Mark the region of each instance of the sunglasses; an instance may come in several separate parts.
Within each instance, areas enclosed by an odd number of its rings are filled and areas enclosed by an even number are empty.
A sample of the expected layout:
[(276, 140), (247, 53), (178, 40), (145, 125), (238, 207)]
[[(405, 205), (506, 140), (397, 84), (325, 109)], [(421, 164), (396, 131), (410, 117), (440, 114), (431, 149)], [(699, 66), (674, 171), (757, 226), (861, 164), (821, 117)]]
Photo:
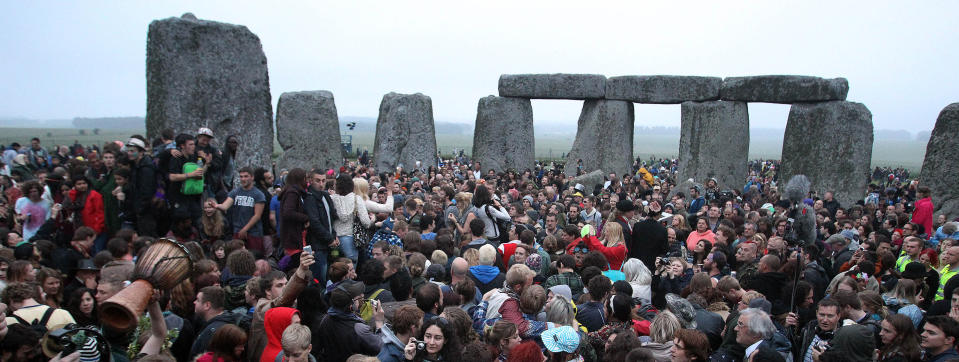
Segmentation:
[(584, 254), (589, 252), (588, 248), (584, 247), (575, 247), (573, 250), (574, 253), (584, 253)]

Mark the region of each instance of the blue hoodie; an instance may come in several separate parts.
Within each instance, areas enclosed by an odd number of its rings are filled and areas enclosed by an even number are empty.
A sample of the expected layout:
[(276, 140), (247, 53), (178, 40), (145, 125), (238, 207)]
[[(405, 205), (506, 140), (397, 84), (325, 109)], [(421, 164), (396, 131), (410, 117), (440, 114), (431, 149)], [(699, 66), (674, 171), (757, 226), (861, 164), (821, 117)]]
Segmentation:
[(498, 268), (494, 266), (482, 265), (478, 265), (469, 268), (470, 272), (481, 282), (484, 284), (488, 284), (489, 283), (498, 276), (500, 272)]

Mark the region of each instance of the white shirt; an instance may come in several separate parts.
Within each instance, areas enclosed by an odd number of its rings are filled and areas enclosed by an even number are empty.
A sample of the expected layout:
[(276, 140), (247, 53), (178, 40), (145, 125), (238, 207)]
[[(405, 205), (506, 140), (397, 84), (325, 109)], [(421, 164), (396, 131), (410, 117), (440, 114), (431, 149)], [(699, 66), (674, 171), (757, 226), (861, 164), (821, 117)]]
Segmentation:
[(756, 351), (759, 347), (759, 346), (763, 341), (764, 340), (760, 340), (746, 348), (744, 356), (744, 360), (748, 360), (749, 356)]

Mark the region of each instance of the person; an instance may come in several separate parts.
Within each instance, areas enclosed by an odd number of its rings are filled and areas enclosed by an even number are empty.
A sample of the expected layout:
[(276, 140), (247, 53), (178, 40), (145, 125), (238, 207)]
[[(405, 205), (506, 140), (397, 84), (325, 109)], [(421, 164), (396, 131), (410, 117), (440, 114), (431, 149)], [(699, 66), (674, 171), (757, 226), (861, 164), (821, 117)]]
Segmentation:
[(711, 246), (715, 241), (715, 236), (713, 232), (709, 227), (708, 222), (706, 218), (697, 218), (696, 225), (696, 229), (689, 234), (686, 240), (686, 246), (687, 250), (693, 250), (696, 248), (696, 244), (701, 240), (706, 240)]
[(68, 203), (67, 209), (72, 210), (75, 215), (79, 215), (81, 225), (91, 228), (98, 235), (93, 249), (95, 253), (104, 249), (107, 238), (103, 197), (95, 190), (91, 189), (91, 182), (82, 175), (74, 176), (74, 186), (68, 194), (69, 199), (64, 201)]
[(263, 228), (261, 223), (262, 217), (267, 200), (265, 195), (253, 185), (253, 169), (249, 167), (243, 167), (238, 170), (240, 186), (229, 192), (225, 200), (221, 203), (217, 203), (213, 197), (206, 201), (212, 206), (225, 212), (230, 211), (230, 217), (233, 234), (233, 239), (244, 240), (248, 249), (262, 255), (267, 254), (263, 242)]
[(37, 285), (30, 283), (11, 283), (4, 289), (0, 298), (12, 311), (6, 318), (6, 325), (21, 324), (28, 326), (34, 323), (38, 323), (46, 327), (49, 332), (61, 326), (76, 322), (71, 314), (66, 310), (43, 305), (36, 300), (40, 298)]
[(209, 286), (199, 290), (194, 305), (194, 313), (205, 323), (193, 344), (189, 355), (194, 357), (203, 354), (208, 348), (211, 342), (213, 336), (219, 328), (232, 323), (236, 318), (233, 314), (225, 311), (226, 295), (222, 287), (216, 286)]
[(339, 246), (345, 257), (350, 258), (355, 264), (358, 260), (358, 247), (363, 247), (365, 251), (366, 245), (355, 245), (356, 237), (354, 230), (355, 223), (358, 221), (363, 228), (369, 228), (373, 225), (373, 221), (370, 217), (367, 209), (365, 200), (354, 192), (355, 190), (354, 181), (349, 175), (341, 174), (336, 178), (335, 189), (336, 193), (331, 196), (337, 216), (333, 224), (339, 242)]
[(494, 289), (484, 294), (483, 301), (474, 312), (474, 320), (494, 320), (500, 318), (514, 323), (517, 327), (521, 336), (531, 337), (536, 335), (546, 327), (545, 323), (525, 318), (520, 305), (520, 297), (525, 289), (532, 285), (535, 273), (524, 264), (515, 264), (507, 271), (503, 287), (499, 289)]
[(312, 246), (315, 262), (311, 269), (313, 274), (321, 284), (325, 284), (327, 277), (328, 258), (332, 249), (340, 245), (333, 228), (334, 222), (338, 217), (331, 196), (325, 189), (325, 175), (319, 170), (312, 170), (310, 174), (310, 183), (306, 197), (303, 203), (306, 213), (309, 217), (309, 226), (307, 230), (307, 243)]
[(672, 361), (677, 362), (707, 361), (709, 346), (708, 338), (702, 332), (692, 329), (681, 329), (676, 332), (671, 350), (672, 356)]
[(896, 260), (896, 269), (901, 273), (905, 272), (908, 264), (914, 261), (918, 262), (922, 250), (923, 240), (917, 237), (910, 236), (904, 239), (902, 244), (903, 254)]
[(767, 313), (762, 310), (755, 308), (748, 308), (740, 312), (735, 329), (737, 333), (735, 341), (745, 348), (745, 359), (753, 360), (755, 354), (763, 350), (767, 351), (764, 353), (773, 352), (770, 356), (776, 356), (775, 361), (786, 361), (775, 349), (771, 344), (763, 342), (772, 337), (776, 330), (775, 326)]
[(872, 361), (875, 353), (875, 343), (872, 334), (871, 328), (861, 325), (854, 324), (844, 326), (838, 329), (828, 346), (817, 346), (813, 351), (813, 360), (819, 362), (849, 361), (854, 362), (865, 362)]
[(381, 361), (388, 362), (401, 362), (405, 360), (404, 353), (404, 349), (406, 345), (412, 337), (418, 335), (424, 322), (423, 320), (424, 312), (415, 306), (410, 305), (406, 305), (399, 308), (395, 313), (391, 324), (386, 325), (382, 330), (382, 348), (376, 357)]
[(203, 193), (204, 173), (206, 169), (201, 164), (200, 158), (196, 153), (196, 141), (194, 137), (188, 134), (181, 134), (176, 137), (178, 156), (170, 158), (166, 171), (167, 177), (166, 197), (172, 208), (172, 219), (176, 222), (192, 222), (199, 219), (202, 213), (201, 198)]
[(617, 223), (612, 223), (605, 226), (602, 230), (603, 239), (602, 242), (594, 237), (590, 236), (583, 237), (583, 239), (591, 250), (598, 250), (605, 256), (608, 262), (608, 266), (609, 270), (621, 270), (623, 262), (625, 261), (627, 252), (622, 227)]
[(49, 201), (43, 198), (43, 188), (38, 181), (29, 181), (22, 184), (20, 188), (26, 197), (22, 197), (16, 200), (14, 209), (17, 215), (17, 219), (22, 225), (22, 232), (23, 240), (29, 241), (37, 232), (46, 221), (53, 215), (52, 209), (54, 205)]
[(96, 326), (99, 322), (97, 314), (97, 306), (94, 298), (95, 290), (83, 287), (75, 290), (69, 294), (66, 309), (72, 315), (78, 326)]
[(71, 279), (76, 275), (76, 269), (81, 260), (91, 258), (95, 241), (97, 236), (95, 231), (88, 227), (80, 227), (74, 233), (68, 248), (57, 248), (51, 253), (52, 265)]
[(496, 361), (501, 362), (507, 361), (510, 355), (510, 350), (519, 344), (521, 340), (515, 324), (509, 321), (501, 320), (494, 323), (486, 334), (487, 349), (489, 350), (491, 355), (496, 356)]
[(310, 352), (312, 351), (311, 334), (309, 327), (299, 324), (292, 324), (283, 331), (281, 339), (281, 350), (274, 360), (282, 362), (316, 362), (315, 358)]
[(123, 209), (127, 211), (127, 218), (132, 219), (138, 234), (153, 237), (157, 236), (157, 224), (152, 205), (157, 188), (156, 167), (152, 158), (147, 154), (145, 142), (142, 137), (133, 136), (126, 143), (126, 155), (131, 165), (131, 176), (128, 182), (130, 186), (130, 193), (125, 196), (127, 206)]
[(582, 357), (577, 353), (580, 343), (580, 337), (572, 327), (568, 326), (561, 326), (563, 327), (553, 328), (546, 331), (542, 334), (542, 341), (549, 355), (548, 361), (562, 362), (579, 360)]
[(39, 282), (44, 298), (43, 304), (56, 308), (60, 308), (63, 304), (64, 300), (62, 276), (60, 272), (48, 267), (41, 267), (37, 274), (36, 282)]
[(597, 331), (588, 333), (588, 340), (594, 347), (597, 351), (605, 351), (605, 346), (610, 339), (616, 334), (616, 331), (629, 330), (633, 330), (634, 326), (633, 313), (633, 307), (634, 305), (630, 296), (625, 294), (612, 294), (605, 304), (606, 308), (605, 312), (608, 319), (605, 324)]
[(364, 300), (363, 293), (366, 287), (362, 282), (345, 281), (335, 287), (331, 293), (330, 300), (331, 307), (320, 323), (320, 327), (317, 332), (321, 341), (325, 341), (317, 353), (332, 361), (345, 361), (351, 354), (358, 353), (370, 355), (377, 354), (383, 346), (382, 329), (385, 319), (385, 314), (379, 302), (371, 302), (374, 308), (373, 318), (375, 322), (373, 328), (366, 324), (361, 317), (357, 315)]
[[(927, 186), (924, 185), (917, 188), (917, 197), (919, 199), (915, 201), (911, 222), (921, 227), (920, 231), (926, 235), (931, 237), (933, 234), (933, 215), (934, 205), (931, 198), (931, 189)], [(917, 230), (917, 235), (920, 233)]]
[(694, 273), (684, 258), (673, 257), (668, 259), (668, 264), (663, 264), (657, 260), (657, 268), (653, 278), (653, 285), (657, 286), (659, 291), (658, 295), (664, 295), (669, 293), (680, 294), (682, 290), (688, 286)]
[(469, 276), (473, 281), (482, 294), (484, 294), (501, 286), (507, 277), (494, 265), (497, 256), (495, 247), (489, 244), (484, 244), (479, 249), (479, 265), (469, 267)]
[(959, 246), (951, 246), (946, 248), (942, 255), (940, 256), (942, 267), (938, 272), (940, 276), (939, 281), (940, 279), (939, 287), (936, 293), (935, 300), (937, 301), (945, 299), (944, 292), (944, 287), (949, 281), (959, 273)]
[(409, 361), (419, 362), (422, 361), (456, 361), (461, 355), (462, 351), (461, 342), (456, 335), (451, 323), (444, 318), (440, 317), (435, 317), (423, 323), (421, 339), (424, 348), (420, 349), (416, 342), (411, 339), (408, 344), (404, 347), (404, 358)]
[(31, 147), (24, 152), (23, 152), (27, 157), (31, 165), (35, 168), (40, 168), (46, 165), (46, 161), (49, 156), (47, 150), (42, 147), (39, 138), (35, 137), (31, 139)]
[(477, 219), (481, 220), (484, 224), (484, 235), (487, 240), (493, 240), (501, 242), (508, 242), (508, 235), (502, 235), (498, 224), (511, 221), (509, 214), (502, 206), (499, 199), (492, 196), (494, 196), (486, 186), (481, 184), (476, 187), (472, 200), (472, 204), (476, 209), (474, 213)]
[[(816, 320), (811, 321), (803, 328), (799, 334), (793, 337), (793, 344), (796, 349), (794, 355), (798, 357), (803, 361), (811, 361), (813, 357), (813, 350), (823, 342), (828, 343), (834, 336), (836, 330), (838, 329), (841, 316), (841, 309), (838, 302), (833, 299), (827, 297), (818, 304), (816, 315)], [(795, 318), (788, 317), (785, 324), (788, 326), (797, 324)]]
[(604, 305), (612, 290), (612, 284), (609, 278), (603, 275), (597, 275), (588, 281), (588, 289), (589, 301), (578, 306), (578, 311), (576, 315), (577, 321), (585, 327), (590, 332), (594, 332), (600, 330), (605, 324), (605, 309)]
[(651, 304), (651, 292), (652, 274), (640, 260), (632, 258), (624, 262), (622, 270), (625, 276), (625, 280), (629, 283), (632, 289), (632, 298), (637, 298), (645, 305)]
[(454, 245), (459, 245), (466, 236), (470, 234), (470, 228), (471, 222), (476, 216), (476, 209), (472, 204), (472, 193), (466, 192), (460, 192), (455, 195), (455, 204), (447, 208), (447, 221), (453, 228)]
[(292, 255), (302, 250), (303, 234), (310, 217), (305, 213), (303, 201), (306, 196), (306, 191), (307, 183), (305, 170), (298, 168), (294, 168), (288, 173), (284, 187), (278, 197), (280, 204), (279, 220), (278, 225), (280, 244), (286, 255)]
[(205, 171), (208, 175), (204, 179), (204, 184), (209, 194), (218, 200), (222, 200), (225, 194), (223, 180), (224, 173), (226, 166), (223, 155), (211, 142), (214, 138), (213, 130), (203, 127), (198, 129), (195, 139), (195, 147), (197, 156), (204, 160)]
[(583, 282), (579, 274), (575, 273), (575, 258), (571, 255), (566, 254), (558, 256), (556, 264), (557, 273), (548, 277), (543, 287), (548, 290), (557, 285), (567, 285), (572, 293), (572, 297), (576, 299), (583, 294), (584, 288)]
[(959, 322), (945, 316), (933, 316), (926, 319), (921, 336), (921, 341), (920, 345), (925, 351), (925, 361), (936, 362), (944, 362), (959, 357), (959, 354), (956, 350), (956, 344), (959, 339)]
[[(650, 215), (646, 218), (638, 222), (630, 228), (624, 226), (623, 230), (625, 236), (627, 230), (630, 230), (630, 236), (628, 236), (626, 244), (629, 258), (636, 258), (643, 262), (647, 269), (652, 270), (656, 270), (656, 261), (658, 257), (666, 253), (669, 245), (667, 230), (657, 219), (661, 210), (657, 210), (659, 203), (656, 199), (650, 203)], [(620, 219), (615, 220), (622, 226), (624, 224)], [(625, 213), (631, 216), (632, 211)], [(617, 204), (617, 208), (621, 205)]]
[(220, 328), (212, 335), (207, 349), (205, 353), (196, 359), (197, 362), (238, 362), (244, 360), (245, 345), (247, 340), (247, 333), (240, 327), (230, 324), (226, 324)]
[(907, 362), (920, 361), (922, 352), (919, 346), (919, 338), (913, 323), (910, 318), (901, 314), (890, 314), (881, 322), (882, 328), (880, 334), (882, 345), (878, 354), (878, 360), (884, 362)]

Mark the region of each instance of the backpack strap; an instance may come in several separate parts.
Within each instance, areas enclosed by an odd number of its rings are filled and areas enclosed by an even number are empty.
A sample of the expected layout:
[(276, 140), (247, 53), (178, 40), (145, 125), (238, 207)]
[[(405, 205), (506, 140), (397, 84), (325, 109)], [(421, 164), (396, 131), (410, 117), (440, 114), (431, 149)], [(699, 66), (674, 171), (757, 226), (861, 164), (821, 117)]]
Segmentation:
[(375, 292), (371, 294), (369, 299), (376, 299), (380, 293), (384, 291), (386, 289), (381, 289), (383, 288), (376, 290)]
[(25, 326), (30, 326), (31, 324), (23, 319), (19, 316), (14, 313), (11, 313), (11, 316), (17, 320), (17, 322)]
[(497, 219), (492, 216), (489, 210), (489, 205), (483, 205), (484, 210), (487, 215), (490, 219), (494, 226), (494, 231), (496, 232), (495, 236), (497, 239), (500, 235), (499, 231), (499, 227), (497, 223)]
[(48, 307), (46, 311), (42, 316), (39, 322), (41, 326), (47, 327), (46, 326), (56, 308)]

